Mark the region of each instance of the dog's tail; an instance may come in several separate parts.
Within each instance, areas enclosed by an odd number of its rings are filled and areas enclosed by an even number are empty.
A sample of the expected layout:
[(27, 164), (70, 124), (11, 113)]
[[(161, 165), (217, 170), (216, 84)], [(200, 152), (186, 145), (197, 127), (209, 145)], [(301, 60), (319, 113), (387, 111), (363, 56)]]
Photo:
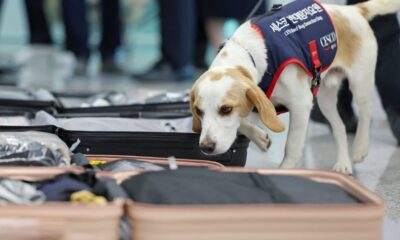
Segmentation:
[(371, 20), (375, 17), (380, 15), (384, 15), (399, 12), (400, 10), (400, 0), (372, 0), (365, 2), (354, 5), (359, 9), (361, 13), (367, 20)]

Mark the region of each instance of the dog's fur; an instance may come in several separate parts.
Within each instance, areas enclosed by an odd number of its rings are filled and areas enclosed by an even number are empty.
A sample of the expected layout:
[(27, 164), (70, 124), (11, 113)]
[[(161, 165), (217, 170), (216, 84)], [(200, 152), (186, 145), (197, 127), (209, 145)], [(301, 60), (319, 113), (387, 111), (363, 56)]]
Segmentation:
[[(193, 115), (193, 131), (201, 132), (200, 141), (200, 147), (210, 154), (219, 154), (227, 151), (235, 140), (238, 130), (254, 142), (261, 150), (266, 151), (271, 144), (266, 132), (256, 125), (259, 118), (268, 129), (277, 132), (284, 131), (284, 125), (277, 116), (274, 106), (283, 105), (287, 107), (290, 112), (290, 123), (284, 158), (281, 167), (286, 168), (294, 168), (300, 158), (305, 139), (308, 122), (313, 103), (313, 98), (310, 88), (310, 79), (301, 67), (295, 64), (288, 65), (281, 74), (271, 98), (267, 98), (265, 93), (257, 86), (267, 68), (266, 53), (275, 49), (266, 49), (265, 44), (258, 32), (251, 27), (250, 22), (243, 23), (217, 55), (209, 70), (202, 75), (195, 83), (192, 89), (190, 101)], [(353, 171), (347, 148), (347, 141), (345, 127), (336, 109), (337, 93), (343, 79), (347, 77), (354, 97), (354, 101), (359, 108), (359, 120), (354, 143), (352, 159), (354, 163), (362, 162), (369, 149), (369, 132), (371, 116), (371, 94), (374, 87), (377, 52), (377, 44), (374, 34), (367, 21), (376, 16), (395, 12), (400, 9), (400, 0), (373, 0), (352, 6), (323, 5), (331, 16), (336, 30), (338, 45), (337, 54), (332, 65), (322, 76), (321, 84), (317, 98), (321, 110), (331, 124), (337, 147), (337, 161), (333, 170), (349, 174)], [(252, 55), (257, 67), (253, 65), (248, 53)], [(254, 107), (258, 108), (258, 113), (251, 112)]]

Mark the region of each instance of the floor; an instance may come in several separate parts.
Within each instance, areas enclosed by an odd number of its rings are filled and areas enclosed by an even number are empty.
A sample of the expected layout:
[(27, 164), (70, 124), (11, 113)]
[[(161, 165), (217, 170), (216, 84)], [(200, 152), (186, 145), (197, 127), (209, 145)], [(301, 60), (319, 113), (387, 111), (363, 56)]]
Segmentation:
[[(380, 195), (386, 202), (387, 212), (385, 220), (384, 233), (384, 240), (398, 240), (400, 235), (400, 148), (396, 146), (395, 139), (391, 134), (385, 114), (382, 109), (376, 92), (374, 96), (373, 117), (371, 132), (370, 153), (364, 162), (355, 166), (355, 178), (363, 184)], [(164, 91), (180, 91), (190, 88), (192, 82), (185, 82), (181, 83), (160, 81), (155, 83), (143, 83), (133, 80), (127, 75), (121, 76), (96, 74), (98, 59), (94, 54), (91, 65), (92, 71), (89, 77), (75, 77), (56, 80), (50, 78), (20, 79), (18, 85), (28, 87), (44, 87), (59, 91), (65, 91), (69, 92), (114, 90), (127, 92), (133, 94), (157, 90)], [(158, 23), (151, 23), (150, 25), (130, 30), (127, 35), (127, 42), (135, 38), (135, 43), (124, 49), (121, 59), (124, 67), (128, 72), (141, 71), (149, 67), (157, 58), (159, 54), (156, 47), (159, 42), (158, 37), (153, 33)], [(298, 167), (329, 169), (333, 166), (336, 156), (336, 150), (334, 140), (328, 127), (323, 125), (311, 122), (309, 126), (308, 136), (302, 159)], [(25, 45), (23, 39), (26, 35), (26, 30), (16, 31), (16, 29), (25, 27), (23, 20), (18, 18), (22, 16), (21, 1), (7, 1), (5, 16), (1, 17), (6, 19), (1, 23), (0, 30), (0, 38), (0, 56), (9, 56), (23, 49)], [(282, 158), (287, 132), (278, 134), (270, 134), (273, 144), (268, 153), (262, 153), (252, 144), (249, 149), (247, 167), (277, 168)], [(288, 124), (288, 117), (286, 113), (280, 117)], [(349, 136), (350, 144), (353, 137)], [(15, 44), (14, 39), (19, 39)]]

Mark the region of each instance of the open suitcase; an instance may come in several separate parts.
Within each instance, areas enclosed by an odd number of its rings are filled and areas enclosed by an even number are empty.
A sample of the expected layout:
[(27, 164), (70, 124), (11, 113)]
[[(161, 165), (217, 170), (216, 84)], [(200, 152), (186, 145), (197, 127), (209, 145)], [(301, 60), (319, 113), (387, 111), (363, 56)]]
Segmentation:
[(187, 117), (191, 116), (189, 107), (188, 98), (184, 93), (167, 97), (162, 94), (142, 101), (133, 101), (127, 97), (125, 93), (111, 92), (107, 92), (98, 94), (86, 93), (75, 94), (65, 93), (56, 93), (41, 89), (31, 90), (12, 87), (3, 87), (0, 91), (0, 114), (11, 116), (33, 114), (39, 111), (45, 111), (59, 117), (117, 117), (140, 118), (172, 118)]
[[(124, 211), (124, 199), (118, 199), (104, 206), (82, 205), (78, 205), (65, 202), (47, 202), (41, 205), (18, 205), (14, 204), (0, 205), (0, 239), (24, 239), (53, 240), (58, 239), (69, 240), (102, 239), (107, 240), (120, 239), (120, 225)], [(34, 182), (50, 178), (63, 173), (73, 173), (77, 174), (82, 173), (84, 169), (77, 167), (68, 168), (52, 167), (0, 167), (0, 178), (29, 181)], [(123, 156), (88, 155), (86, 159), (90, 160), (110, 162), (119, 159), (129, 159), (161, 165), (168, 165), (168, 160), (164, 158)], [(220, 169), (224, 167), (216, 162), (201, 161), (182, 159), (176, 159), (177, 167), (195, 167), (215, 169)], [(97, 172), (98, 175), (120, 179), (132, 174), (132, 172)]]
[(64, 119), (61, 123), (51, 116), (42, 112), (41, 115), (51, 120), (46, 120), (38, 125), (26, 126), (4, 126), (0, 127), (0, 131), (40, 131), (49, 132), (57, 135), (70, 147), (79, 140), (79, 143), (73, 152), (87, 154), (122, 155), (164, 157), (173, 156), (177, 158), (190, 159), (198, 159), (214, 161), (227, 166), (244, 166), (246, 162), (247, 152), (249, 141), (245, 136), (239, 135), (229, 151), (220, 155), (206, 155), (202, 153), (198, 145), (199, 135), (191, 132), (191, 118), (163, 119), (142, 119), (120, 118), (72, 118)]
[(258, 204), (192, 205), (175, 205), (140, 203), (133, 201), (128, 202), (128, 211), (132, 224), (132, 239), (149, 240), (161, 239), (168, 240), (198, 240), (219, 239), (236, 240), (248, 239), (295, 240), (299, 239), (316, 240), (353, 239), (376, 240), (382, 239), (382, 229), (384, 213), (384, 205), (382, 200), (376, 195), (365, 188), (349, 177), (333, 172), (305, 170), (256, 170), (227, 168), (220, 171), (238, 173), (249, 172), (272, 176), (299, 176), (320, 183), (332, 184), (338, 186), (360, 202), (356, 204)]
[[(47, 202), (40, 205), (18, 205), (14, 204), (0, 205), (0, 239), (26, 239), (49, 240), (59, 239), (68, 240), (73, 240), (80, 239), (84, 240), (97, 239), (109, 240), (114, 239), (119, 239), (119, 226), (124, 210), (123, 206), (125, 202), (121, 199), (118, 199), (103, 206), (89, 205), (79, 205), (67, 202)], [(45, 168), (33, 167), (29, 168), (11, 167), (2, 167), (0, 170), (0, 177), (12, 179), (29, 181), (33, 182), (47, 179), (66, 172), (81, 173), (82, 169), (50, 168)]]

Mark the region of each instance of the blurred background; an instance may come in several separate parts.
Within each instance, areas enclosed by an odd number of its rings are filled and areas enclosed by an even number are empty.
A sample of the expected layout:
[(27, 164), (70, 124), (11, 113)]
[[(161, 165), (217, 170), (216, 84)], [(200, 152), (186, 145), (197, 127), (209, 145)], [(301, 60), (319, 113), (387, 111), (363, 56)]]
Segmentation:
[[(189, 88), (197, 75), (204, 71), (214, 55), (219, 44), (235, 30), (239, 22), (243, 21), (257, 1), (236, 1), (240, 4), (230, 9), (221, 10), (221, 4), (208, 0), (175, 0), (171, 1), (161, 0), (41, 0), (2, 0), (0, 4), (0, 84), (15, 84), (21, 87), (43, 87), (57, 91), (81, 91), (124, 90), (131, 87), (143, 87), (169, 89), (184, 89)], [(265, 10), (266, 6), (262, 5), (259, 14)]]

